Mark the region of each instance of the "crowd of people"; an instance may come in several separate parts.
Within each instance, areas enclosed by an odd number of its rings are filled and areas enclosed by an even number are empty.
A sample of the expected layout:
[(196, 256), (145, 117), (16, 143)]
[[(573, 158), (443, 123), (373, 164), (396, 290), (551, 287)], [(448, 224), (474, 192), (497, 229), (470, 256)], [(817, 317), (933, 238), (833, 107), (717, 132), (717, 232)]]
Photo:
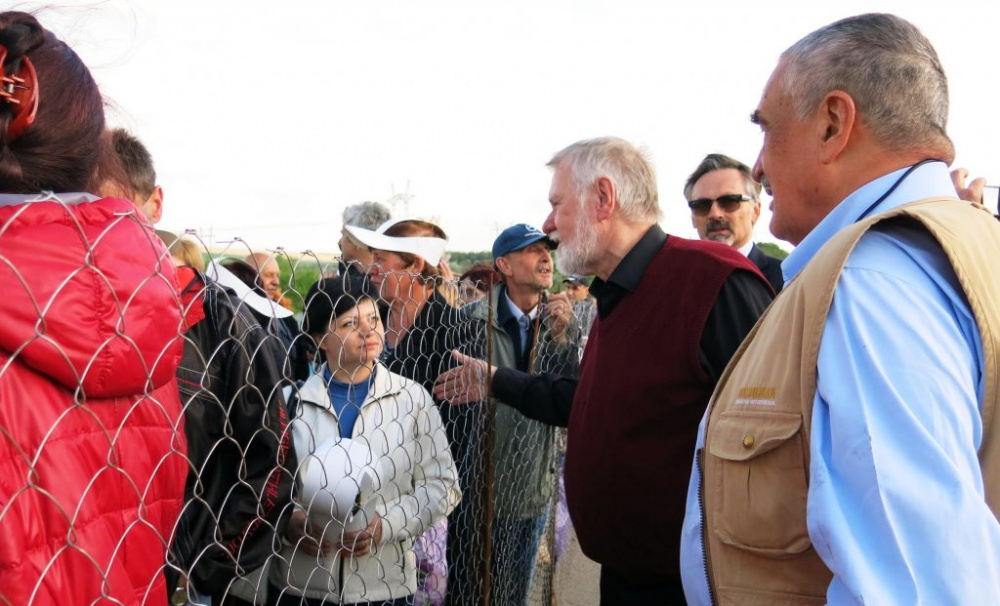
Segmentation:
[[(990, 261), (1000, 256), (1000, 223), (980, 206), (984, 182), (950, 166), (947, 80), (933, 45), (910, 22), (884, 13), (850, 17), (812, 32), (782, 53), (752, 117), (765, 136), (753, 167), (720, 153), (706, 155), (682, 188), (699, 240), (664, 233), (655, 171), (644, 151), (615, 136), (577, 141), (550, 157), (549, 215), (541, 227), (516, 223), (495, 237), (489, 260), (453, 276), (443, 227), (365, 202), (344, 209), (339, 262), (300, 290), (301, 313), (293, 313), (276, 253), (216, 260), (186, 235), (154, 230), (168, 208), (149, 150), (132, 133), (106, 125), (100, 91), (76, 53), (27, 13), (0, 12), (0, 269), (8, 285), (0, 343), (0, 602), (11, 604), (391, 605), (524, 606), (530, 602), (539, 559), (558, 555), (543, 539), (564, 482), (566, 505), (581, 549), (600, 566), (600, 604), (1000, 604), (1000, 445), (992, 421), (1000, 391), (1000, 285)], [(768, 256), (752, 240), (764, 190), (772, 197), (773, 235), (796, 246), (784, 262)]]

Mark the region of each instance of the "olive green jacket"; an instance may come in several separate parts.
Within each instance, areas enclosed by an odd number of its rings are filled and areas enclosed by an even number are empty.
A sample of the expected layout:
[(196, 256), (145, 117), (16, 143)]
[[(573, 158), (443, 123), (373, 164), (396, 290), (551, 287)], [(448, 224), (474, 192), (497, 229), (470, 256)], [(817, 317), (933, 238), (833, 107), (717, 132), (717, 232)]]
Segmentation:
[[(493, 487), (495, 514), (499, 519), (522, 519), (541, 516), (548, 504), (556, 479), (556, 463), (554, 459), (554, 428), (527, 418), (513, 408), (494, 400), (496, 413), (494, 418), (495, 446), (493, 454), (494, 476)], [(467, 320), (465, 345), (472, 354), (482, 358), (488, 357), (493, 366), (514, 368), (517, 360), (515, 345), (508, 334), (497, 322), (498, 305), (506, 305), (503, 284), (494, 286), (485, 298), (469, 304), (462, 309), (463, 320)], [(579, 363), (579, 333), (571, 330), (566, 339), (558, 343), (551, 337), (544, 312), (537, 325), (532, 372), (576, 376)]]

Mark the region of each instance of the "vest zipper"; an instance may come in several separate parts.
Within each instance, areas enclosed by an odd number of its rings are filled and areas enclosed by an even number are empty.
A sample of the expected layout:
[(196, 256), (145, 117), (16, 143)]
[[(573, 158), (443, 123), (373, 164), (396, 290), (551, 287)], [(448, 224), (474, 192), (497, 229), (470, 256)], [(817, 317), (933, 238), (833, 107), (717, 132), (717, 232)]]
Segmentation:
[(698, 498), (699, 507), (701, 514), (702, 540), (703, 562), (707, 586), (709, 590), (709, 594), (710, 606), (718, 603), (716, 597), (711, 574), (711, 562), (709, 549), (706, 510), (704, 494), (704, 463), (705, 459), (704, 452), (704, 448), (698, 450), (697, 455), (697, 460), (699, 475)]

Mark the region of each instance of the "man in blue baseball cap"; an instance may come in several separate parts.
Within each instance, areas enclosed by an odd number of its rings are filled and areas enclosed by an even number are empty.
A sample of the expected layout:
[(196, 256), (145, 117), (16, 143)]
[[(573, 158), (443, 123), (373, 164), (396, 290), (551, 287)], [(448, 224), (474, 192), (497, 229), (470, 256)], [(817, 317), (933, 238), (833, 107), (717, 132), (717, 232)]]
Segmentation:
[(571, 303), (565, 295), (547, 297), (547, 290), (553, 286), (554, 265), (551, 252), (557, 244), (536, 227), (526, 224), (517, 224), (504, 230), (494, 242), (492, 249), (494, 265), (501, 276), (502, 283), (496, 290), (496, 300), (507, 304), (497, 306), (497, 317), (500, 324), (515, 343), (519, 343), (520, 358), (516, 367), (527, 367), (528, 346), (536, 331), (531, 328), (540, 315), (545, 316), (546, 327), (554, 332), (553, 337), (564, 341), (572, 310)]
[(492, 255), (495, 262), (499, 258), (516, 251), (521, 250), (534, 243), (544, 241), (547, 245), (547, 251), (555, 248), (555, 243), (549, 239), (546, 234), (534, 226), (522, 223), (514, 225), (503, 230), (494, 241), (492, 248)]
[[(471, 355), (490, 360), (492, 365), (533, 373), (553, 373), (575, 377), (578, 363), (579, 345), (571, 336), (572, 305), (565, 295), (548, 296), (547, 291), (553, 284), (554, 265), (551, 252), (555, 245), (539, 228), (526, 224), (516, 224), (502, 231), (492, 246), (493, 263), (502, 280), (485, 297), (462, 308), (468, 330), (462, 349)], [(525, 604), (541, 535), (540, 526), (557, 481), (554, 463), (554, 433), (552, 427), (527, 418), (509, 406), (496, 402), (494, 449), (491, 455), (494, 468), (492, 492), (493, 519), (492, 580), (492, 602), (496, 604)], [(461, 603), (479, 603), (484, 585), (476, 569), (455, 561), (450, 552), (449, 560), (455, 572), (449, 578), (449, 595), (460, 596)], [(451, 518), (483, 519), (484, 500), (469, 490), (459, 507), (467, 510), (470, 515)], [(450, 531), (456, 538), (475, 536), (470, 527), (465, 533)], [(478, 540), (464, 540), (466, 546)]]

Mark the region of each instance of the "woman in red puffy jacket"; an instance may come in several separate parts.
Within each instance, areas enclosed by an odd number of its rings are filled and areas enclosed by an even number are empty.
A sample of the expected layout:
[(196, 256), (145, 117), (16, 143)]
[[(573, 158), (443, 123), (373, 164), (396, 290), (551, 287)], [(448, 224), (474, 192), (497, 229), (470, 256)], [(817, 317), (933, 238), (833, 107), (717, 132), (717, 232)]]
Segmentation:
[(97, 86), (77, 55), (28, 14), (2, 11), (0, 25), (0, 279), (4, 292), (0, 299), (0, 604), (165, 604), (164, 557), (182, 502), (186, 467), (179, 398), (174, 377), (182, 346), (173, 266), (159, 239), (129, 201), (91, 196), (105, 147), (103, 105)]

